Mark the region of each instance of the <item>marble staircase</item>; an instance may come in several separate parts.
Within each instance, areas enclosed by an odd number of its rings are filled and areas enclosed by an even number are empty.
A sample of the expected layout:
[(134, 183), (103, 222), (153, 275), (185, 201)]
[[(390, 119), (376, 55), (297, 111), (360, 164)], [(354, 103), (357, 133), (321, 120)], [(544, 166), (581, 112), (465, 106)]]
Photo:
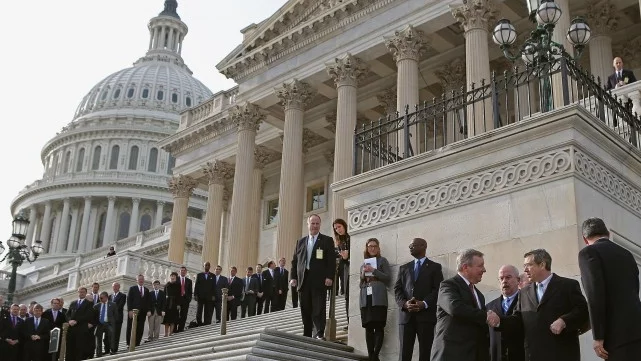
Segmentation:
[[(300, 309), (288, 306), (285, 310), (232, 321), (228, 323), (226, 335), (220, 335), (220, 324), (199, 327), (166, 337), (161, 336), (158, 341), (143, 343), (132, 352), (127, 352), (127, 345), (121, 344), (117, 355), (101, 357), (105, 360), (140, 361), (177, 361), (181, 360), (198, 361), (220, 360), (283, 361), (312, 361), (367, 360), (367, 357), (355, 353), (352, 347), (346, 346), (347, 334), (343, 329), (347, 324), (344, 298), (339, 296), (336, 300), (337, 338), (340, 343), (312, 339), (302, 336), (303, 328), (300, 316)], [(143, 339), (147, 339), (145, 333)]]

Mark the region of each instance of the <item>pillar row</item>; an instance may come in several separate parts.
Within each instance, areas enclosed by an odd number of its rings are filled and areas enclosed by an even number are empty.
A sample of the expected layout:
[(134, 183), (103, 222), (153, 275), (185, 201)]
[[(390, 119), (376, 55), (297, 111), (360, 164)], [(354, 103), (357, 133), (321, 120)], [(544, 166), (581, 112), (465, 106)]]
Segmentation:
[[(261, 212), (262, 208), (261, 204), (264, 185), (266, 180), (263, 177), (263, 169), (268, 163), (274, 160), (274, 153), (262, 146), (257, 146), (254, 152), (254, 167), (252, 175), (251, 204), (249, 210), (251, 214), (251, 218), (249, 222), (250, 234), (250, 245), (248, 249), (248, 266), (258, 262), (260, 242), (260, 231), (262, 223), (261, 218)], [(271, 259), (273, 255), (269, 255)]]
[(56, 252), (61, 253), (65, 251), (67, 244), (67, 240), (69, 231), (70, 221), (69, 223), (70, 207), (70, 198), (64, 198), (63, 203), (62, 215), (60, 217), (60, 226), (58, 232), (58, 236), (56, 242)]
[(105, 226), (103, 240), (103, 246), (113, 244), (115, 241), (115, 225), (116, 221), (115, 210), (115, 206), (116, 196), (108, 196), (108, 206), (106, 218), (105, 222)]
[(202, 262), (209, 262), (214, 265), (220, 264), (219, 255), (221, 236), (221, 222), (222, 222), (225, 182), (232, 178), (234, 173), (233, 167), (228, 163), (217, 160), (208, 163), (203, 167), (203, 171), (209, 180), (208, 185), (208, 192), (207, 209), (205, 221), (205, 228), (203, 244)]
[(173, 208), (168, 255), (168, 260), (175, 263), (182, 264), (184, 260), (184, 253), (186, 238), (186, 232), (187, 218), (189, 199), (197, 183), (193, 178), (183, 175), (172, 177), (168, 184), (169, 188), (173, 195), (174, 203)]
[(78, 249), (78, 253), (83, 253), (88, 250), (89, 246), (89, 225), (91, 209), (92, 202), (92, 198), (89, 196), (84, 196), (84, 204), (83, 215), (80, 232), (79, 244)]
[(140, 203), (141, 199), (139, 198), (132, 198), (132, 210), (129, 227), (128, 232), (128, 236), (130, 237), (137, 233), (138, 228), (139, 208)]
[(602, 84), (606, 83), (609, 75), (612, 73), (613, 52), (612, 47), (612, 33), (618, 29), (618, 24), (619, 18), (616, 7), (611, 0), (607, 0), (597, 4), (590, 2), (587, 4), (586, 15), (586, 19), (590, 27), (592, 34), (589, 44), (590, 69), (592, 74), (601, 79)]

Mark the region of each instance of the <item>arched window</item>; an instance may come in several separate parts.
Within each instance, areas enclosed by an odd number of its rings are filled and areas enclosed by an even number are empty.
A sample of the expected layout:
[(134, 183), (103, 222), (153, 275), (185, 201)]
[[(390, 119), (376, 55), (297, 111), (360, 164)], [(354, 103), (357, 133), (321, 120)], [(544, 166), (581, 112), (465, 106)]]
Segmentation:
[(54, 175), (55, 175), (57, 170), (58, 164), (58, 155), (57, 153), (53, 156), (53, 160), (51, 170), (51, 174)]
[(76, 161), (76, 172), (81, 172), (83, 167), (85, 152), (85, 148), (81, 148), (78, 153)]
[(55, 237), (54, 236), (56, 233), (57, 229), (55, 229), (55, 228), (57, 217), (53, 217), (50, 222), (51, 222), (50, 227), (49, 246), (49, 250), (52, 251), (56, 251), (53, 249), (51, 249), (53, 242)]
[(127, 92), (127, 98), (131, 99), (132, 97), (133, 99), (134, 93), (134, 88), (129, 88)]
[(101, 248), (104, 244), (104, 240), (106, 224), (106, 212), (104, 212), (100, 215), (99, 219), (98, 228), (98, 233), (96, 243), (96, 248)]
[(120, 95), (121, 91), (120, 89), (116, 89), (113, 96), (113, 99), (118, 99)]
[(151, 172), (156, 172), (157, 167), (158, 153), (158, 149), (156, 148), (151, 148), (148, 163), (148, 171)]
[(192, 106), (192, 102), (191, 97), (186, 97), (185, 103), (187, 107), (191, 107)]
[(124, 212), (120, 214), (119, 221), (118, 235), (117, 240), (119, 240), (128, 237), (129, 225), (130, 225), (131, 217), (129, 213), (128, 212)]
[(173, 92), (171, 99), (172, 103), (178, 103), (178, 94), (174, 93)]
[(139, 150), (138, 146), (132, 146), (130, 153), (129, 164), (128, 169), (131, 170), (136, 170), (138, 161)]
[(71, 170), (71, 163), (70, 165), (71, 157), (71, 151), (67, 151), (65, 154), (64, 158), (63, 171), (65, 173), (69, 173)]
[(105, 101), (103, 100), (106, 100), (108, 93), (108, 89), (105, 89), (102, 94), (101, 99), (101, 100)]
[(145, 214), (140, 218), (140, 222), (139, 231), (146, 231), (150, 229), (151, 227), (151, 217), (149, 214)]
[(97, 170), (99, 169), (101, 153), (101, 146), (97, 146), (94, 148), (94, 152), (92, 160), (92, 170)]
[(109, 165), (109, 169), (117, 169), (118, 165), (119, 152), (120, 148), (118, 145), (114, 145), (112, 148), (110, 161)]
[(143, 89), (142, 93), (142, 97), (143, 99), (147, 99), (149, 96), (149, 89)]
[(157, 93), (157, 100), (163, 100), (164, 96), (164, 92), (161, 90), (160, 89)]
[(175, 165), (176, 159), (172, 156), (170, 154), (169, 158), (167, 172), (167, 174), (173, 174), (173, 169)]

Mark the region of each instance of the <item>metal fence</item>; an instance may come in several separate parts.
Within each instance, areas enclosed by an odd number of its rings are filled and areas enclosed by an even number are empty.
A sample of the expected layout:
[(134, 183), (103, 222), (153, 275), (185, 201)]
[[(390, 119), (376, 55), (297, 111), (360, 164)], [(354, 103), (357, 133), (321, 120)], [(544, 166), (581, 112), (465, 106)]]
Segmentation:
[(493, 129), (521, 122), (539, 113), (545, 113), (573, 103), (578, 103), (633, 145), (639, 147), (638, 140), (640, 135), (641, 121), (637, 114), (633, 114), (631, 99), (624, 103), (622, 99), (605, 90), (600, 81), (579, 66), (567, 56), (554, 59), (550, 62), (521, 68), (515, 67), (499, 75), (493, 73), (489, 83), (483, 82), (478, 86), (472, 84), (469, 90), (451, 91), (411, 109), (407, 106), (403, 113), (362, 124), (355, 130), (353, 174), (358, 174), (420, 154), (432, 151)]

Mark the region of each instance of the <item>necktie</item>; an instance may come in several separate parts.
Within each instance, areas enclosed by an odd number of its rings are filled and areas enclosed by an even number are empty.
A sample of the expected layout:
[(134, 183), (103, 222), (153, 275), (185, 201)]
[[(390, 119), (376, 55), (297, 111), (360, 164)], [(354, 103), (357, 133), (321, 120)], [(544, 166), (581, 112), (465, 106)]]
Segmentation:
[(206, 272), (205, 274), (205, 280), (209, 279), (208, 278), (208, 274)]
[(39, 318), (35, 318), (34, 321), (35, 319), (35, 328), (37, 331), (39, 323)]
[(283, 267), (280, 267), (280, 275), (283, 275)]
[(181, 296), (184, 296), (185, 294), (185, 282), (184, 278), (181, 277)]
[(144, 293), (143, 288), (142, 286), (139, 286), (140, 290), (140, 293), (141, 297), (144, 297)]
[(157, 301), (158, 297), (158, 292), (156, 289), (155, 294), (155, 298)]
[(503, 313), (506, 314), (507, 314), (509, 307), (510, 307), (509, 298), (505, 297), (507, 298), (504, 298), (502, 303)]
[(544, 286), (542, 283), (538, 283), (537, 286), (537, 290), (536, 288), (537, 294), (537, 300), (540, 302), (543, 296), (544, 292)]
[(231, 285), (234, 277), (231, 277), (229, 280), (229, 285)]
[(14, 329), (16, 326), (16, 320), (15, 316), (12, 316), (12, 322)]
[(473, 297), (475, 301), (476, 306), (480, 309), (482, 309), (482, 308), (479, 303), (479, 299), (478, 301), (477, 296), (475, 290), (474, 285), (470, 283), (469, 286), (470, 289), (472, 293)]
[(52, 311), (53, 315), (53, 321), (55, 322), (57, 318), (57, 311), (54, 310)]
[(95, 293), (93, 296), (93, 300), (94, 304), (97, 303), (97, 296)]
[(246, 277), (245, 284), (245, 288), (247, 292), (249, 289), (249, 277)]
[(314, 236), (310, 235), (308, 238), (307, 251), (307, 267), (306, 267), (309, 271), (310, 267), (311, 259), (313, 251), (314, 243)]
[(416, 281), (419, 275), (421, 265), (421, 261), (419, 260), (418, 259), (415, 263), (414, 276), (414, 280)]
[(106, 323), (106, 305), (103, 303), (101, 307), (100, 318), (101, 325), (102, 324)]

